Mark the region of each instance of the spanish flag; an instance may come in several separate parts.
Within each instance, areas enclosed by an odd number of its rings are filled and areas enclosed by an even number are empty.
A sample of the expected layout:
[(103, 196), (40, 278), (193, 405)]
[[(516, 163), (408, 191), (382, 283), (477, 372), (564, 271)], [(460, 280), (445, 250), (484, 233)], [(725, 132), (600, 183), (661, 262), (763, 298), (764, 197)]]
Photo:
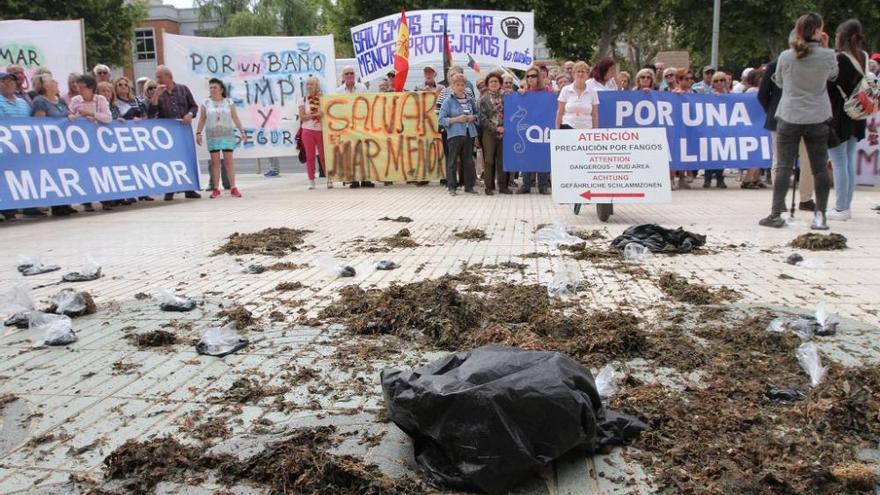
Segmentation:
[(398, 30), (395, 54), (394, 63), (394, 67), (396, 74), (393, 83), (393, 88), (395, 92), (402, 92), (408, 75), (409, 39), (409, 33), (405, 11), (406, 10), (402, 10), (401, 22)]
[(468, 67), (469, 67), (477, 73), (481, 75), (483, 73), (482, 72), (479, 66), (472, 56), (468, 53)]

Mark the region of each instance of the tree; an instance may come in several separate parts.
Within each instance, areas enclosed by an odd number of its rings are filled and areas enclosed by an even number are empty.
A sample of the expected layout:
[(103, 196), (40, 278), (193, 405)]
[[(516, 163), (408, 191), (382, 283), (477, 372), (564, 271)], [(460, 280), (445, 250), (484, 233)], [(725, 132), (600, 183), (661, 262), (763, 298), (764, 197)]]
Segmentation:
[(321, 10), (320, 0), (195, 0), (199, 9), (201, 22), (216, 21), (218, 26), (208, 32), (208, 35), (221, 37), (230, 36), (275, 35), (301, 36), (318, 34)]
[(112, 66), (125, 66), (130, 60), (133, 27), (143, 21), (147, 14), (146, 0), (135, 0), (130, 2), (122, 0), (55, 1), (51, 0), (5, 0), (0, 15), (0, 19), (58, 20), (83, 19), (86, 51), (86, 61), (88, 68), (100, 63)]
[[(877, 47), (879, 32), (871, 28), (880, 22), (880, 14), (875, 1), (858, 0), (845, 2), (826, 0), (739, 0), (722, 2), (719, 53), (720, 68), (736, 72), (747, 66), (755, 67), (774, 58), (788, 47), (788, 37), (797, 18), (804, 13), (816, 11), (823, 14), (826, 24), (825, 29), (833, 37), (837, 25), (848, 18), (855, 17), (861, 20), (869, 35), (873, 34), (873, 46)], [(704, 64), (710, 61), (712, 8), (707, 8), (706, 0), (671, 0), (670, 4), (674, 27), (674, 37), (678, 45), (691, 51), (692, 59)]]

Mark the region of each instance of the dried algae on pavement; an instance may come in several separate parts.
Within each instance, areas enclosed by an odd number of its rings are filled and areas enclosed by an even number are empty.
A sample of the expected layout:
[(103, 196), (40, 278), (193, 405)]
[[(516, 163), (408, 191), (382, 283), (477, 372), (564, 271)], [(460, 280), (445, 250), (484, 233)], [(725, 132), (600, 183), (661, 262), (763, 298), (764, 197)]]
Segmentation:
[(806, 233), (795, 238), (790, 244), (791, 247), (815, 251), (834, 250), (841, 250), (847, 248), (847, 239), (843, 235), (835, 233), (826, 234), (810, 233)]
[(212, 255), (227, 254), (233, 255), (254, 254), (270, 255), (278, 257), (286, 255), (294, 251), (298, 251), (300, 246), (304, 243), (304, 236), (314, 231), (302, 229), (283, 228), (268, 228), (257, 232), (244, 234), (236, 232), (227, 237), (226, 243), (216, 249)]

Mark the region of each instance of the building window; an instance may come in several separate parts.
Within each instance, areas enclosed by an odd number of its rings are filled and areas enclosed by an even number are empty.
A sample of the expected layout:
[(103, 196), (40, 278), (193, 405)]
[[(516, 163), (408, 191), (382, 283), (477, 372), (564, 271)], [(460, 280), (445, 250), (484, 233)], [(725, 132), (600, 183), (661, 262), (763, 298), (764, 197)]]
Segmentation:
[(153, 28), (135, 29), (135, 56), (137, 61), (148, 60), (155, 60), (156, 58), (155, 37)]

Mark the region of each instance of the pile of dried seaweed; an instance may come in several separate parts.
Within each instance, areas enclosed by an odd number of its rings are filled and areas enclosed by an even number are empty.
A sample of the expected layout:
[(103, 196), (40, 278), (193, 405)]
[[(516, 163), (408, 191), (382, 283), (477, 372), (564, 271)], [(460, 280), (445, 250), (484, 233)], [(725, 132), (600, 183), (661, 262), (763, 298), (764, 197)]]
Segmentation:
[(841, 250), (847, 248), (847, 239), (842, 235), (835, 233), (826, 234), (810, 233), (806, 233), (795, 238), (790, 244), (791, 247), (816, 251), (823, 250)]
[(479, 241), (488, 239), (486, 232), (482, 229), (470, 229), (459, 232), (455, 232), (453, 236), (459, 239), (471, 240), (475, 240)]
[(340, 438), (333, 426), (296, 429), (280, 440), (269, 443), (262, 451), (243, 459), (236, 456), (205, 454), (203, 448), (185, 445), (168, 436), (142, 442), (130, 440), (111, 453), (104, 461), (106, 479), (123, 480), (123, 488), (136, 495), (151, 494), (161, 481), (175, 481), (197, 486), (203, 483), (210, 472), (214, 472), (220, 482), (230, 485), (244, 481), (265, 489), (272, 494), (405, 495), (425, 493), (423, 485), (409, 479), (393, 479), (381, 473), (377, 467), (351, 456), (331, 454), (327, 450), (339, 444)]
[(381, 218), (380, 217), (379, 221), (386, 221), (402, 223), (409, 223), (413, 221), (412, 218), (404, 216), (399, 216), (395, 218), (391, 218), (387, 216), (385, 216)]
[(285, 228), (268, 228), (257, 232), (245, 234), (235, 232), (227, 238), (227, 242), (214, 251), (213, 255), (226, 254), (234, 255), (253, 254), (262, 254), (281, 257), (299, 249), (299, 246), (303, 244), (303, 239), (306, 234), (313, 233), (309, 230)]
[(137, 334), (131, 334), (125, 337), (140, 348), (169, 346), (178, 343), (178, 337), (173, 333), (162, 330), (156, 330), (145, 333)]
[(255, 403), (266, 397), (282, 395), (285, 391), (283, 387), (263, 385), (257, 378), (249, 377), (243, 377), (235, 380), (225, 392), (222, 396), (216, 396), (208, 398), (208, 402), (215, 403), (237, 403), (241, 404), (250, 403)]
[(244, 329), (256, 323), (257, 319), (253, 317), (252, 313), (243, 306), (239, 305), (235, 305), (229, 309), (221, 311), (218, 316), (226, 318), (228, 322), (236, 322), (236, 328), (240, 330)]
[(658, 285), (665, 294), (677, 301), (698, 305), (715, 304), (724, 301), (735, 301), (741, 296), (734, 290), (723, 286), (717, 289), (712, 289), (702, 284), (688, 281), (685, 278), (670, 272), (665, 272), (660, 277), (658, 281)]
[[(635, 450), (627, 451), (652, 472), (658, 493), (707, 493), (827, 494), (854, 493), (867, 488), (864, 466), (855, 460), (855, 451), (864, 448), (875, 448), (880, 437), (880, 371), (876, 367), (852, 368), (832, 367), (826, 382), (809, 392), (807, 375), (802, 372), (795, 356), (795, 350), (801, 342), (795, 336), (766, 331), (767, 323), (774, 316), (768, 313), (730, 315), (724, 310), (697, 313), (674, 310), (664, 317), (668, 332), (678, 327), (693, 329), (694, 336), (705, 342), (702, 353), (704, 375), (700, 385), (676, 390), (630, 378), (620, 385), (621, 392), (612, 397), (609, 407), (638, 417), (651, 426), (634, 444)], [(791, 404), (772, 401), (766, 394), (769, 386), (796, 388), (806, 393), (805, 400)]]
[(636, 357), (658, 358), (662, 355), (681, 357), (669, 360), (671, 366), (678, 367), (677, 361), (693, 368), (693, 345), (682, 338), (669, 338), (676, 346), (667, 345), (645, 332), (638, 317), (626, 311), (589, 310), (549, 297), (545, 286), (508, 283), (485, 284), (481, 276), (472, 274), (453, 276), (402, 285), (394, 284), (385, 289), (363, 289), (354, 285), (342, 288), (339, 299), (319, 313), (319, 318), (343, 324), (353, 332), (366, 335), (391, 334), (407, 340), (425, 343), (435, 348), (457, 351), (489, 344), (514, 345), (528, 349), (558, 351), (569, 354), (589, 366), (595, 366), (613, 359)]

